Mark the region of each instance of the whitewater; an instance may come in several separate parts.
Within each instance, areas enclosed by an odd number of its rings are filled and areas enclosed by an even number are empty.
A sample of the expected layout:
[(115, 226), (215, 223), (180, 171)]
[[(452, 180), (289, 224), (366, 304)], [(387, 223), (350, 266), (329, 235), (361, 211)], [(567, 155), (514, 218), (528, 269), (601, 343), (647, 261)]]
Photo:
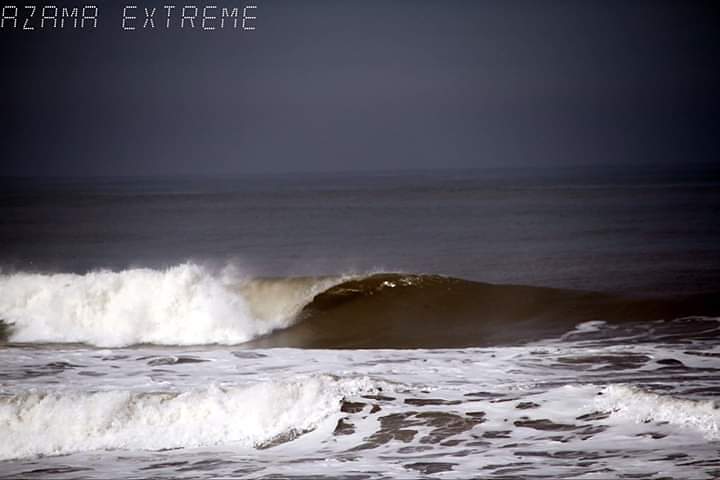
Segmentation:
[(574, 331), (575, 340), (556, 340), (534, 345), (480, 349), (400, 350), (330, 350), (157, 347), (112, 348), (17, 346), (0, 350), (0, 478), (103, 478), (120, 475), (183, 478), (240, 476), (250, 478), (319, 476), (325, 478), (410, 478), (441, 474), (443, 478), (562, 476), (574, 478), (614, 478), (623, 475), (711, 478), (720, 438), (720, 411), (715, 401), (720, 349), (701, 341), (681, 347), (646, 343), (634, 345), (605, 345), (595, 336), (606, 327), (595, 324)]
[(184, 263), (163, 269), (136, 268), (118, 271), (100, 270), (81, 274), (59, 273), (49, 274), (20, 272), (0, 275), (0, 319), (12, 326), (11, 340), (15, 342), (76, 342), (105, 347), (115, 347), (146, 343), (162, 345), (237, 344), (290, 325), (302, 308), (317, 294), (348, 277), (323, 278), (257, 279), (242, 274), (232, 265), (216, 270), (193, 263)]

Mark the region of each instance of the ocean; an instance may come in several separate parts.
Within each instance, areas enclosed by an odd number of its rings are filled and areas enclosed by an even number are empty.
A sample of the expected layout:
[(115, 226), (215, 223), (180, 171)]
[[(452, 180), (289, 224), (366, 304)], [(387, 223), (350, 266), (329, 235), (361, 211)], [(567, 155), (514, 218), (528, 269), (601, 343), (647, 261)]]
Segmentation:
[(720, 172), (714, 167), (683, 168), (515, 169), (265, 175), (232, 177), (62, 178), (0, 178), (0, 478), (246, 478), (250, 479), (521, 478), (720, 478)]

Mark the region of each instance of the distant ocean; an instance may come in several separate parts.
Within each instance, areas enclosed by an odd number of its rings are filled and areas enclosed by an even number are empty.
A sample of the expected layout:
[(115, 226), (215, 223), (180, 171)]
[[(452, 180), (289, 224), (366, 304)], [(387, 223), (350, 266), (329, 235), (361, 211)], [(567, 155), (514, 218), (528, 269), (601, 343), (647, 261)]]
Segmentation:
[(720, 169), (705, 167), (679, 169), (523, 169), (224, 177), (78, 178), (0, 178), (0, 478), (346, 478), (717, 478), (720, 472)]

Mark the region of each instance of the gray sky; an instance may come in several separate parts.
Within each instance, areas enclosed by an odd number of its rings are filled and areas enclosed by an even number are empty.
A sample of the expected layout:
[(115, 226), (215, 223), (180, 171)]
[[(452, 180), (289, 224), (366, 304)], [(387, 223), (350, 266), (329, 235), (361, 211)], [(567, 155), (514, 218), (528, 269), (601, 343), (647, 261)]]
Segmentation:
[[(716, 2), (643, 1), (485, 1), (263, 0), (244, 2), (212, 1), (221, 8), (255, 4), (255, 31), (168, 29), (123, 31), (122, 2), (110, 1), (101, 3), (97, 30), (24, 31), (7, 28), (0, 30), (1, 77), (0, 154), (2, 175), (79, 175), (234, 174), (272, 172), (519, 166), (666, 164), (714, 161), (720, 146), (719, 19)], [(139, 1), (138, 7), (161, 7), (172, 2)]]

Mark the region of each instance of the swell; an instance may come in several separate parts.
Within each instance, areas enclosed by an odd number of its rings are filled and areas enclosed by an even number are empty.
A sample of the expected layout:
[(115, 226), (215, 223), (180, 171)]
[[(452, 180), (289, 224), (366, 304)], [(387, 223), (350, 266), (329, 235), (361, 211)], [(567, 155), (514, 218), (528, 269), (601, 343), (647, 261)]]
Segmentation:
[(515, 344), (563, 335), (582, 322), (601, 321), (619, 324), (697, 316), (720, 316), (720, 295), (713, 294), (668, 298), (639, 298), (573, 290), (511, 285), (497, 285), (441, 276), (386, 273), (357, 277), (244, 278), (235, 272), (211, 272), (193, 264), (184, 264), (164, 270), (137, 269), (118, 272), (100, 271), (82, 275), (60, 274), (49, 275), (20, 273), (0, 276), (0, 336), (12, 342), (78, 342), (111, 347), (138, 344), (182, 345), (201, 344), (245, 344), (250, 347), (344, 348), (452, 348)]
[(252, 341), (247, 345), (259, 347), (340, 348), (455, 348), (523, 343), (564, 334), (580, 323), (598, 321), (625, 323), (675, 319), (690, 316), (718, 316), (720, 312), (720, 295), (713, 294), (666, 298), (640, 298), (564, 289), (509, 285), (497, 285), (434, 275), (377, 274), (362, 278), (349, 280), (334, 286), (317, 295), (301, 310), (297, 324)]

